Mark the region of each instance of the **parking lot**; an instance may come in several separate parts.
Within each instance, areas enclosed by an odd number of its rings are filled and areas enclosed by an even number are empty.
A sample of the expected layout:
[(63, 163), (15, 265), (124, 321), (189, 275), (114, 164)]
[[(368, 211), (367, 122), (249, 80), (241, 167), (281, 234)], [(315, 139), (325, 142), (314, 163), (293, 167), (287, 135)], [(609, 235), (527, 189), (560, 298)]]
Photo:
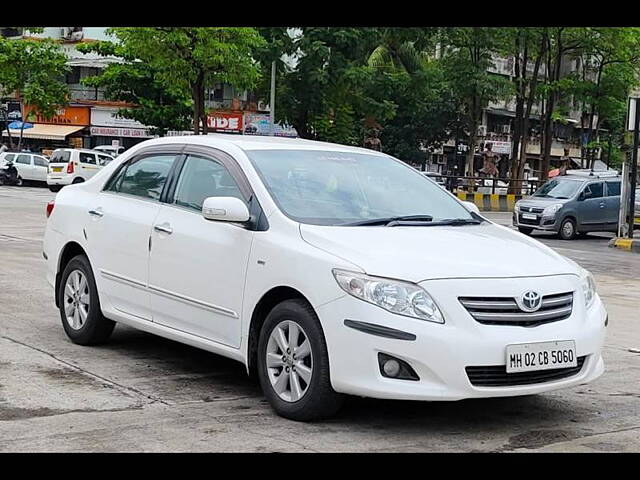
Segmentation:
[[(638, 311), (640, 296), (640, 255), (608, 248), (609, 234), (593, 234), (567, 243), (546, 233), (533, 236), (592, 271), (609, 313), (609, 331), (604, 353), (606, 373), (592, 384), (544, 394), (524, 397), (437, 403), (386, 401), (351, 397), (335, 419), (304, 425), (275, 416), (262, 396), (257, 382), (246, 377), (244, 366), (231, 360), (119, 325), (109, 343), (99, 347), (83, 347), (71, 343), (63, 332), (51, 289), (45, 279), (41, 243), (46, 220), (45, 203), (56, 195), (40, 187), (0, 187), (0, 451), (241, 451), (262, 452), (285, 451), (499, 451), (574, 451), (589, 452), (640, 451), (640, 331)], [(507, 226), (510, 222), (510, 213), (491, 213), (486, 216)]]

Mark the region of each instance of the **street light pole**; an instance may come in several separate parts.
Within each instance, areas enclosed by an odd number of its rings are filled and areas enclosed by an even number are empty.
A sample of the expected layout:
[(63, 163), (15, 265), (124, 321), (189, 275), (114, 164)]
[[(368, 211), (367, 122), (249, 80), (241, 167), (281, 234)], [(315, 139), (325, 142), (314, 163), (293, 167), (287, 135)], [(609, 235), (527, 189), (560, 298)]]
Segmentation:
[(635, 205), (635, 195), (637, 171), (638, 152), (639, 142), (640, 118), (640, 98), (635, 101), (634, 135), (632, 157), (632, 161), (630, 171), (630, 187), (631, 187), (629, 199), (628, 220), (628, 237), (633, 239), (634, 229)]
[(276, 68), (276, 62), (275, 59), (272, 63), (271, 76), (270, 104), (270, 133), (272, 137), (274, 135), (275, 127), (275, 90)]

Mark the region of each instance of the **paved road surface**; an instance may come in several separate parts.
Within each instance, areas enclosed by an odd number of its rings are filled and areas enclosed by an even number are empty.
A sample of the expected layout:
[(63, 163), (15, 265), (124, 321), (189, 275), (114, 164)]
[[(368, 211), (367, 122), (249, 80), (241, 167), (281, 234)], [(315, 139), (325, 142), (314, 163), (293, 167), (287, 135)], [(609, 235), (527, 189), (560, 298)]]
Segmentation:
[[(540, 240), (592, 270), (610, 314), (610, 329), (604, 354), (607, 367), (605, 375), (591, 385), (536, 396), (440, 403), (403, 402), (350, 398), (338, 417), (323, 423), (304, 424), (283, 420), (272, 413), (255, 383), (246, 377), (240, 363), (122, 326), (117, 326), (112, 341), (104, 346), (88, 348), (72, 344), (63, 333), (50, 288), (45, 279), (40, 245), (45, 222), (44, 205), (54, 195), (41, 188), (0, 187), (0, 451), (501, 451), (581, 451), (594, 452), (640, 451), (640, 354), (628, 352), (629, 347), (640, 348), (640, 329), (637, 311), (640, 286), (640, 256), (607, 248), (607, 239), (597, 235), (569, 243), (539, 235)], [(508, 215), (492, 214), (499, 221), (508, 223)]]

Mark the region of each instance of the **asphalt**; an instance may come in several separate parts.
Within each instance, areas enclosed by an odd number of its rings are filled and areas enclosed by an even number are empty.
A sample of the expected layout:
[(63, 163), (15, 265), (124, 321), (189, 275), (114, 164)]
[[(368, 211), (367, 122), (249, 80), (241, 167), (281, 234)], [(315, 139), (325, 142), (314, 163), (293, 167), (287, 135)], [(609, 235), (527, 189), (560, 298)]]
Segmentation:
[[(285, 420), (272, 413), (257, 384), (246, 376), (243, 366), (231, 360), (119, 325), (109, 343), (99, 347), (74, 346), (64, 335), (50, 289), (44, 277), (45, 267), (41, 254), (45, 203), (55, 195), (36, 187), (0, 187), (0, 451), (142, 451), (177, 452), (181, 451), (254, 452), (315, 451), (402, 452), (571, 451), (600, 452), (640, 451), (640, 332), (638, 315), (640, 256), (606, 247), (610, 236), (601, 233), (567, 243), (542, 234), (533, 236), (592, 271), (611, 318), (604, 354), (607, 372), (594, 383), (545, 394), (514, 398), (437, 403), (386, 401), (351, 397), (337, 417), (325, 422), (306, 424)], [(509, 214), (486, 214), (500, 223), (509, 223)]]

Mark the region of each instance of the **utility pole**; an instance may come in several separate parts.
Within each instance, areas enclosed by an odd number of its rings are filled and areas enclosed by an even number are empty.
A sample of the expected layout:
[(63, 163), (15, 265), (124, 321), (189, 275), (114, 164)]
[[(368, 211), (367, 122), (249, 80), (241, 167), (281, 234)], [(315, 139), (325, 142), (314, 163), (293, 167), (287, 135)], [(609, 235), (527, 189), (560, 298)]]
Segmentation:
[(634, 230), (635, 204), (635, 196), (637, 172), (638, 153), (639, 141), (640, 119), (640, 99), (635, 99), (635, 106), (634, 131), (633, 143), (632, 160), (630, 170), (630, 191), (628, 215), (628, 238), (633, 238)]
[(272, 61), (271, 78), (270, 103), (270, 133), (273, 137), (275, 130), (275, 90), (276, 68), (276, 60)]

